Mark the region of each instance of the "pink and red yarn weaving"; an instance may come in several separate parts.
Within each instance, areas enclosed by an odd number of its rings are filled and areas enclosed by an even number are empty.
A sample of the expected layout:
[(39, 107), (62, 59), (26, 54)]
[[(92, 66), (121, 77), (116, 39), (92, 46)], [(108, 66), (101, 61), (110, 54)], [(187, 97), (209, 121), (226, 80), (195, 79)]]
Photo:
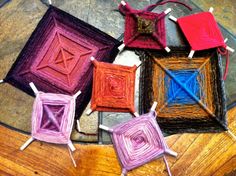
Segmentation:
[(151, 8), (168, 3), (177, 3), (185, 6), (186, 7), (191, 10), (191, 8), (185, 4), (181, 2), (175, 1), (173, 1), (169, 0), (171, 1), (166, 1), (148, 6), (142, 10), (137, 10), (132, 8), (129, 4), (129, 3), (122, 1), (120, 5), (119, 4), (119, 9), (122, 14), (125, 15), (125, 24), (124, 41), (124, 45), (131, 48), (154, 49), (160, 50), (164, 49), (168, 52), (171, 50), (167, 47), (166, 38), (165, 17), (171, 10), (172, 9), (167, 9), (167, 10), (160, 13), (161, 14), (150, 12), (149, 9)]

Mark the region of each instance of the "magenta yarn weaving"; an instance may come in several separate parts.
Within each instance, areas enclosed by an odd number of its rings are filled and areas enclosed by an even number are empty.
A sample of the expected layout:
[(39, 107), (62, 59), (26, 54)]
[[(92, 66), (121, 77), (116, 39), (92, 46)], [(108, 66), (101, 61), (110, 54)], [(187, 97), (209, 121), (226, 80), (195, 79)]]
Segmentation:
[(47, 93), (39, 92), (36, 97), (33, 108), (32, 119), (32, 137), (38, 140), (47, 142), (52, 143), (63, 144), (67, 144), (71, 142), (70, 136), (72, 129), (75, 112), (75, 98), (72, 96), (67, 96), (67, 95)]

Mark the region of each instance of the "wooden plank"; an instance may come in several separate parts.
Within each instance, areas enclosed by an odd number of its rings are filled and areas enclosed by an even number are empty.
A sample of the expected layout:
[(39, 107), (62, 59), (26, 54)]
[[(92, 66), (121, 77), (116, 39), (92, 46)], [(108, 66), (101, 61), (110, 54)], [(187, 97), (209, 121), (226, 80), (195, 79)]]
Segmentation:
[[(68, 151), (64, 145), (56, 145), (44, 143), (38, 141), (34, 142), (24, 151), (19, 151), (19, 148), (29, 136), (13, 131), (0, 125), (0, 170), (3, 175), (75, 175), (120, 175), (121, 169), (113, 147), (109, 145), (88, 145), (76, 144), (77, 151), (74, 154), (78, 167), (74, 168), (69, 157)], [(167, 143), (180, 154), (177, 159), (168, 158), (170, 165), (172, 168), (173, 175), (219, 175), (222, 173), (229, 173), (233, 171), (235, 167), (236, 153), (234, 141), (224, 133), (219, 134), (190, 134), (174, 135), (167, 138)], [(130, 172), (128, 174), (132, 176), (145, 175), (167, 175), (166, 169), (162, 159), (158, 159)], [(229, 112), (229, 118), (230, 125), (231, 129), (236, 123), (233, 119), (236, 112), (236, 108)]]

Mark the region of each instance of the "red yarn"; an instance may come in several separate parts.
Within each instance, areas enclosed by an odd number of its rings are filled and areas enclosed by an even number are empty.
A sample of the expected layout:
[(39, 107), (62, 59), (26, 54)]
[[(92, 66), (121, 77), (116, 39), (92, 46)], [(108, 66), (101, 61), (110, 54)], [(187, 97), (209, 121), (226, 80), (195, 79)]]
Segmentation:
[[(125, 23), (124, 44), (128, 47), (136, 48), (157, 49), (164, 49), (166, 46), (166, 35), (165, 22), (164, 17), (167, 15), (163, 12), (159, 14), (157, 13), (149, 12), (150, 9), (160, 5), (162, 5), (166, 3), (178, 3), (183, 5), (191, 10), (191, 8), (183, 3), (178, 1), (170, 0), (171, 1), (166, 1), (148, 6), (142, 10), (138, 10), (134, 9), (126, 2), (126, 4), (124, 7), (121, 3), (119, 6), (119, 9), (122, 14), (126, 16), (125, 19)], [(141, 26), (141, 31), (140, 28), (140, 24), (143, 24), (145, 25)], [(138, 20), (142, 21), (139, 24)]]
[(226, 56), (226, 65), (224, 74), (223, 78), (225, 81), (228, 72), (229, 58), (229, 53), (226, 49), (226, 45), (223, 37), (215, 19), (211, 12), (202, 12), (200, 13), (191, 15), (183, 17), (177, 19), (177, 23), (178, 23), (181, 29), (190, 45), (192, 50), (196, 51), (214, 48), (218, 48), (218, 53)]
[(229, 62), (229, 51), (225, 49), (227, 48), (223, 48), (223, 51), (221, 48), (217, 48), (219, 49), (217, 50), (219, 54), (224, 55), (226, 59), (226, 63), (223, 77), (223, 80), (226, 80), (228, 74)]

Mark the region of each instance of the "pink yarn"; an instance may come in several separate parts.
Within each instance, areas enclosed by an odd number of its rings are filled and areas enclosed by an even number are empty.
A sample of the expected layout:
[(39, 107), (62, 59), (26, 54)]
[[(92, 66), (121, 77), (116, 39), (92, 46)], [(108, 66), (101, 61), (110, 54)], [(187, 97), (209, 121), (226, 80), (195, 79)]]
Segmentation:
[[(153, 109), (148, 113), (142, 115), (138, 117), (117, 125), (107, 130), (111, 133), (112, 140), (121, 164), (122, 166), (122, 175), (126, 175), (127, 171), (129, 171), (160, 157), (162, 157), (166, 154), (173, 156), (177, 156), (177, 154), (171, 150), (169, 148), (166, 143), (162, 133), (156, 121), (156, 113)], [(167, 162), (165, 158), (164, 159), (167, 168), (168, 174), (171, 175), (171, 173)]]
[(32, 137), (38, 140), (47, 142), (52, 143), (63, 144), (67, 144), (71, 143), (70, 136), (72, 129), (74, 119), (75, 111), (75, 98), (72, 96), (57, 94), (39, 92), (36, 94), (36, 98), (34, 102), (32, 117)]

